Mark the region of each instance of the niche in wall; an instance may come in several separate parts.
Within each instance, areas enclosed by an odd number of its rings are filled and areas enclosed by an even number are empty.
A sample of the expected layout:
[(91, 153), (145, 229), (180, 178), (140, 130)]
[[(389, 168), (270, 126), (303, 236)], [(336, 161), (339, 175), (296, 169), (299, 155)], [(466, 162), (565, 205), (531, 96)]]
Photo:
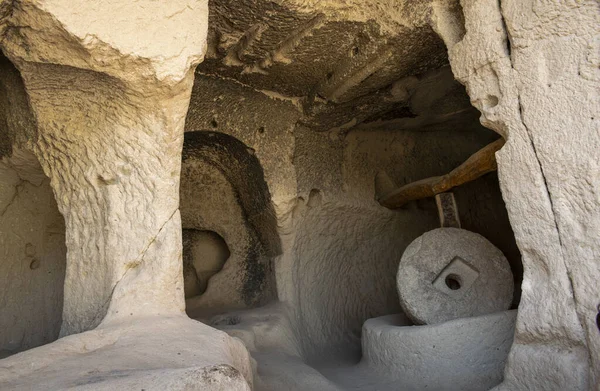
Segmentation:
[(54, 341), (58, 338), (62, 320), (63, 298), (66, 261), (65, 230), (64, 220), (58, 209), (49, 180), (45, 175), (36, 157), (29, 151), (20, 146), (35, 138), (36, 130), (35, 121), (28, 104), (26, 91), (18, 71), (6, 57), (0, 55), (0, 358)]
[(57, 340), (62, 320), (63, 297), (66, 261), (65, 228), (63, 216), (59, 212), (48, 178), (44, 176), (38, 163), (33, 155), (16, 151), (10, 158), (4, 157), (0, 163), (0, 227), (0, 357), (45, 344)]
[[(271, 259), (281, 251), (275, 216), (269, 192), (260, 163), (249, 148), (234, 137), (219, 132), (197, 131), (186, 133), (184, 141), (180, 195), (184, 248), (184, 281), (187, 287), (186, 300), (188, 314), (192, 317), (206, 316), (230, 309), (250, 308), (264, 304), (275, 298)], [(204, 277), (199, 277), (199, 269), (207, 269)], [(193, 274), (190, 265), (197, 265)]]
[(186, 299), (203, 294), (206, 290), (210, 279), (216, 274), (221, 271), (225, 263), (229, 258), (231, 254), (228, 245), (220, 235), (213, 231), (190, 229), (183, 229), (183, 236), (184, 287)]

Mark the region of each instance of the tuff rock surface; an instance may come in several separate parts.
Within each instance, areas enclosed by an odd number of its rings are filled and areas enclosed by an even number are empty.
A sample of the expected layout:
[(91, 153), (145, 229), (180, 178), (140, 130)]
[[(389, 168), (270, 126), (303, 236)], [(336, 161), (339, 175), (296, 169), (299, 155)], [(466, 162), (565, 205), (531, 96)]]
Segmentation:
[[(176, 0), (168, 1), (0, 0), (0, 348), (0, 366), (0, 389), (83, 389), (321, 390), (412, 389), (445, 382), (418, 369), (435, 367), (440, 357), (427, 345), (434, 340), (456, 357), (448, 389), (457, 389), (473, 377), (469, 362), (480, 362), (482, 381), (471, 381), (474, 390), (597, 390), (600, 379), (600, 334), (596, 322), (600, 293), (600, 155), (600, 6), (596, 0), (539, 1), (523, 0), (316, 1), (312, 0)], [(434, 199), (416, 200), (397, 210), (384, 209), (375, 199), (375, 178), (382, 170), (397, 187), (447, 173), (500, 136), (507, 142), (496, 155), (498, 171), (453, 189), (463, 229), (482, 235), (505, 255), (514, 279), (513, 310), (416, 327), (402, 313), (396, 287), (398, 264), (410, 242), (440, 225)], [(219, 259), (195, 252), (192, 238), (201, 234), (221, 239)], [(481, 344), (451, 344), (455, 326), (474, 327)], [(389, 342), (373, 340), (373, 329), (381, 330)], [(420, 356), (423, 366), (411, 366), (410, 352)], [(407, 320), (402, 325), (385, 323), (388, 317)], [(387, 376), (401, 366), (406, 376)]]

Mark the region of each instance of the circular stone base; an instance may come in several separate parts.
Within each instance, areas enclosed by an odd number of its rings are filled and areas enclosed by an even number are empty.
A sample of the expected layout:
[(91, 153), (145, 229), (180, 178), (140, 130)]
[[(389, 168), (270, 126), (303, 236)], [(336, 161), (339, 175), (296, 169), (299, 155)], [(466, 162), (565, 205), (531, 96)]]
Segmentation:
[(465, 230), (454, 228), (440, 228), (425, 233), (410, 244), (402, 256), (397, 275), (397, 286), (401, 305), (405, 313), (417, 324), (434, 324), (454, 319), (488, 314), (509, 309), (512, 301), (514, 285), (510, 266), (503, 253), (481, 235)]
[(502, 381), (504, 367), (513, 339), (517, 310), (512, 310), (477, 317), (460, 319), (435, 325), (407, 326), (408, 320), (403, 314), (391, 315), (369, 319), (364, 323), (362, 333), (362, 345), (363, 357), (361, 364), (385, 379), (401, 381), (402, 386), (397, 389), (450, 391), (451, 390), (462, 391), (488, 390)]

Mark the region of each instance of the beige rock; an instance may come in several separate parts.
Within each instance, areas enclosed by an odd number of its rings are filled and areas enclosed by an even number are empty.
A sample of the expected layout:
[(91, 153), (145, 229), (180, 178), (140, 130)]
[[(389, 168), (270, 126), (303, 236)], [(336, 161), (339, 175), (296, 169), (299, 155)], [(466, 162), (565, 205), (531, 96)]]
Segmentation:
[[(115, 1), (100, 3), (47, 0), (12, 2), (3, 23), (6, 29), (1, 44), (3, 51), (21, 72), (38, 135), (27, 138), (50, 181), (60, 211), (65, 217), (67, 256), (61, 336), (101, 327), (10, 359), (4, 363), (2, 376), (3, 388), (39, 387), (50, 379), (32, 366), (19, 364), (19, 358), (63, 374), (55, 377), (55, 389), (71, 387), (96, 388), (89, 383), (102, 382), (104, 388), (128, 388), (145, 384), (150, 387), (182, 389), (191, 386), (206, 389), (202, 382), (212, 383), (214, 389), (248, 389), (247, 383), (238, 371), (252, 381), (244, 348), (227, 337), (210, 339), (211, 330), (184, 317), (181, 248), (181, 222), (178, 207), (178, 193), (184, 118), (188, 107), (194, 68), (202, 59), (206, 47), (207, 1), (141, 2)], [(154, 347), (173, 344), (176, 338), (185, 335), (196, 338), (203, 353), (203, 361), (187, 367), (172, 353), (171, 358), (161, 357)], [(125, 358), (132, 353), (139, 360), (126, 380), (114, 375), (135, 361)], [(101, 365), (106, 364), (105, 379), (94, 378), (91, 368)], [(88, 353), (107, 344), (118, 351), (103, 350), (110, 356)], [(144, 318), (152, 324), (156, 315), (169, 316), (144, 329)], [(146, 333), (159, 339), (143, 348)], [(170, 372), (165, 368), (173, 368), (172, 360), (177, 360), (183, 369)], [(79, 356), (73, 356), (72, 344), (79, 345)], [(234, 353), (227, 351), (227, 345), (234, 346)], [(87, 365), (81, 355), (91, 358)], [(179, 346), (191, 346), (187, 340)], [(41, 358), (32, 361), (28, 355)]]
[(596, 1), (566, 2), (462, 1), (466, 33), (462, 38), (448, 29), (448, 21), (440, 12), (437, 27), (449, 48), (450, 63), (457, 78), (466, 85), (473, 104), (482, 112), (481, 122), (508, 138), (506, 146), (497, 154), (500, 182), (524, 265), (523, 295), (519, 307), (515, 339), (501, 389), (595, 389), (599, 380), (600, 335), (594, 322), (597, 301), (600, 296), (597, 235), (600, 224), (598, 209), (590, 206), (598, 203), (598, 153), (600, 146), (598, 119), (598, 43), (600, 8)]
[[(186, 298), (194, 296), (188, 293), (187, 285), (188, 281), (197, 281), (198, 287), (190, 287), (191, 290), (198, 290), (194, 294), (198, 295), (205, 292), (210, 278), (221, 271), (225, 263), (230, 256), (230, 252), (226, 242), (219, 235), (212, 231), (188, 230), (183, 230), (184, 262), (184, 279)], [(185, 270), (186, 266), (193, 270), (193, 276), (189, 276), (186, 280), (186, 274)]]
[(13, 154), (10, 158), (4, 157), (0, 163), (0, 237), (0, 331), (0, 358), (5, 356), (54, 341), (58, 337), (61, 325), (63, 301), (63, 290), (66, 263), (65, 230), (64, 220), (57, 207), (50, 184), (36, 158), (30, 153), (13, 148)]
[[(476, 367), (476, 388), (566, 390), (598, 389), (600, 337), (595, 323), (599, 293), (600, 133), (598, 125), (600, 5), (593, 0), (551, 2), (503, 0), (337, 1), (295, 0), (178, 0), (166, 1), (0, 0), (0, 318), (0, 354), (7, 355), (63, 337), (57, 341), (0, 361), (0, 389), (142, 389), (373, 390), (421, 389), (423, 384), (466, 388)], [(462, 227), (485, 237), (505, 254), (514, 277), (516, 318), (499, 313), (427, 326), (376, 327), (386, 342), (361, 337), (362, 325), (377, 326), (377, 317), (401, 312), (394, 273), (409, 242), (439, 225), (434, 200), (418, 200), (396, 211), (383, 210), (374, 199), (376, 173), (384, 171), (397, 186), (448, 172), (500, 135), (508, 141), (497, 157), (499, 171), (454, 189)], [(446, 385), (426, 367), (411, 365), (411, 356), (432, 351), (419, 344), (456, 337), (466, 342), (446, 345), (462, 369), (472, 360), (477, 366), (452, 373), (454, 382)], [(183, 262), (182, 229), (213, 231), (224, 239), (230, 253), (226, 262), (192, 262), (209, 258), (207, 249)], [(387, 375), (398, 367), (418, 382)], [(212, 326), (185, 318), (184, 310)], [(474, 326), (475, 341), (463, 332)], [(418, 335), (412, 346), (403, 334)], [(199, 280), (209, 280), (204, 293)]]
[[(199, 33), (198, 23), (206, 29), (206, 2), (181, 1), (164, 4), (148, 1), (143, 12), (134, 12), (129, 2), (113, 2), (110, 7), (81, 1), (76, 7), (77, 15), (72, 13), (74, 3), (65, 1), (24, 2), (14, 9), (8, 21), (9, 27), (2, 43), (5, 52), (21, 71), (40, 134), (34, 149), (50, 179), (61, 212), (65, 217), (68, 249), (62, 336), (92, 328), (101, 322), (110, 306), (110, 314), (119, 317), (118, 313), (179, 313), (184, 309), (181, 291), (181, 237), (177, 195), (183, 122), (192, 84), (191, 70), (202, 58), (205, 47), (205, 33)], [(54, 40), (54, 45), (47, 45), (48, 38)], [(115, 14), (106, 11), (107, 7), (116, 10)]]
[(500, 381), (513, 338), (516, 311), (504, 311), (482, 316), (458, 319), (440, 324), (414, 327), (407, 318), (400, 314), (370, 319), (363, 325), (363, 357), (358, 367), (363, 371), (369, 368), (383, 377), (400, 379), (407, 389), (464, 390), (488, 390)]
[(162, 316), (139, 319), (109, 326), (101, 326), (93, 330), (63, 338), (52, 344), (13, 356), (0, 362), (0, 388), (4, 390), (40, 389), (111, 390), (117, 389), (237, 391), (250, 391), (252, 384), (252, 370), (246, 349), (240, 341), (200, 323), (181, 316), (169, 317)]

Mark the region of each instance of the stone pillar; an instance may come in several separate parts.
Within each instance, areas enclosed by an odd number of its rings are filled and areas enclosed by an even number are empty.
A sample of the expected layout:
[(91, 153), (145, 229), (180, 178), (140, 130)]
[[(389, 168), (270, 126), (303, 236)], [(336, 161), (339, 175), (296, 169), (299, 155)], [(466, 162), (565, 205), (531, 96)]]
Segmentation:
[[(594, 0), (549, 2), (529, 0), (461, 0), (462, 8), (454, 1), (439, 0), (433, 23), (448, 45), (451, 65), (456, 78), (465, 84), (473, 104), (482, 112), (481, 123), (508, 138), (505, 147), (497, 153), (500, 184), (517, 242), (523, 257), (524, 275), (514, 343), (505, 372), (505, 381), (498, 389), (588, 390), (596, 388), (600, 373), (600, 334), (595, 326), (596, 307), (600, 301), (600, 243), (597, 238), (600, 231), (600, 133), (598, 116), (600, 81), (599, 64), (600, 5)], [(462, 19), (465, 26), (461, 29), (456, 28)]]
[(206, 45), (208, 8), (205, 0), (143, 1), (114, 0), (103, 2), (80, 0), (21, 0), (13, 3), (1, 47), (21, 72), (36, 120), (39, 134), (32, 146), (48, 176), (66, 225), (67, 264), (61, 336), (92, 329), (101, 322), (147, 315), (182, 313), (184, 309), (181, 252), (181, 225), (179, 211), (179, 182), (184, 122), (189, 102), (195, 66), (202, 60)]

